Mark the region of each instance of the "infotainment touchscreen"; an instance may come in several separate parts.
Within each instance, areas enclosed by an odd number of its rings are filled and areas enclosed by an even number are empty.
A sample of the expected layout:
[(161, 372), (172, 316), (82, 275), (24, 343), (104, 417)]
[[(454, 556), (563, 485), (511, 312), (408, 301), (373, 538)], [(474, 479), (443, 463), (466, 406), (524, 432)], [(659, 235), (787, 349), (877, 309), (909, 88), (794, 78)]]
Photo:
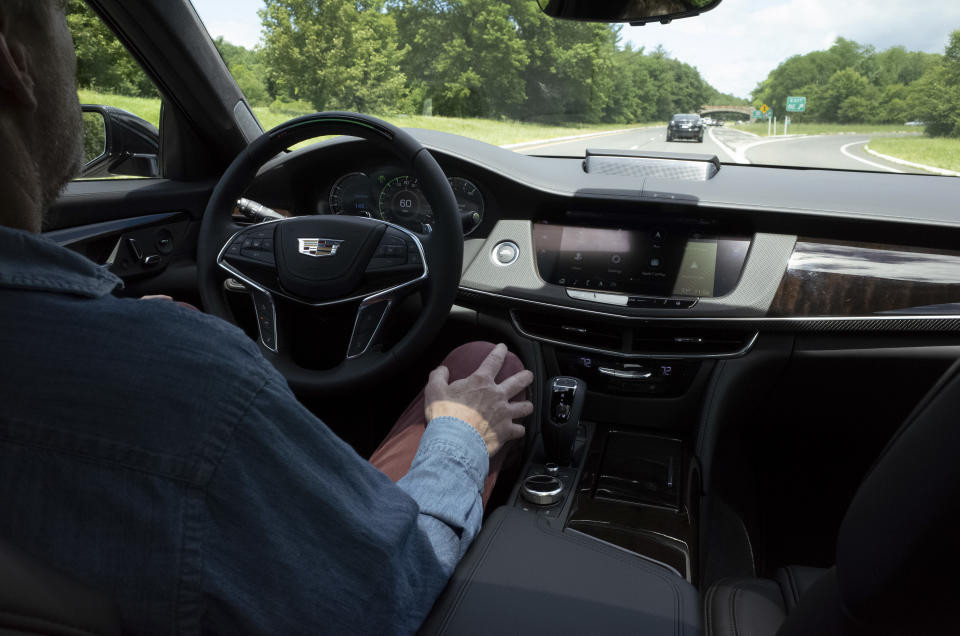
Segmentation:
[(617, 229), (555, 225), (537, 222), (534, 226), (534, 244), (539, 272), (544, 281), (563, 286), (662, 297), (677, 296), (712, 297), (726, 295), (736, 286), (750, 243), (750, 238), (696, 234), (679, 228)]

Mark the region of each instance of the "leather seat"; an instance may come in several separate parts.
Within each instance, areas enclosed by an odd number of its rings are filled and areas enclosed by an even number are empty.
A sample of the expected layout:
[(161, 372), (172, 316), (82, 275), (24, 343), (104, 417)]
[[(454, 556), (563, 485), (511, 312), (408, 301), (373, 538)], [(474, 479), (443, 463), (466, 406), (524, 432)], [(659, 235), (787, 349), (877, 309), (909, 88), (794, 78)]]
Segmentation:
[(121, 634), (120, 621), (115, 606), (108, 598), (37, 561), (4, 541), (0, 541), (0, 635), (14, 635), (41, 634), (55, 636), (84, 636)]
[(704, 599), (705, 623), (707, 636), (766, 636), (775, 634), (787, 616), (797, 605), (803, 593), (818, 579), (826, 573), (827, 569), (798, 566), (791, 566), (777, 571), (774, 580), (750, 578), (729, 578), (718, 581), (707, 592)]
[(862, 483), (847, 510), (839, 530), (834, 568), (824, 569), (793, 567), (778, 571), (774, 579), (726, 579), (713, 584), (703, 599), (707, 635), (743, 636), (952, 634), (960, 634), (960, 615), (956, 599), (960, 599), (960, 540), (956, 537), (960, 531), (960, 362), (953, 364), (902, 425)]

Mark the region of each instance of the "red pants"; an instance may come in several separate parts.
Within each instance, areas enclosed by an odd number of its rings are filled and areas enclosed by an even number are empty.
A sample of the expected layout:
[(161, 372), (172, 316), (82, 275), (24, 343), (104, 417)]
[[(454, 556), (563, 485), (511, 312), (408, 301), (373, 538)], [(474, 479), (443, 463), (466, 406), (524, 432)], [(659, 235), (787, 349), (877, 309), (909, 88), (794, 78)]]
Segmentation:
[[(424, 393), (423, 389), (403, 413), (385, 439), (369, 459), (370, 463), (396, 482), (403, 477), (410, 468), (426, 426)], [(464, 378), (472, 374), (496, 345), (486, 342), (471, 342), (457, 348), (446, 357), (443, 363), (449, 370), (449, 383)], [(491, 459), (482, 497), (484, 507), (490, 496), (500, 471), (507, 462), (514, 459), (522, 447), (521, 439), (506, 443)], [(523, 366), (516, 354), (508, 353), (502, 368), (496, 377), (498, 383), (522, 370)], [(528, 399), (525, 391), (510, 400), (517, 401)]]

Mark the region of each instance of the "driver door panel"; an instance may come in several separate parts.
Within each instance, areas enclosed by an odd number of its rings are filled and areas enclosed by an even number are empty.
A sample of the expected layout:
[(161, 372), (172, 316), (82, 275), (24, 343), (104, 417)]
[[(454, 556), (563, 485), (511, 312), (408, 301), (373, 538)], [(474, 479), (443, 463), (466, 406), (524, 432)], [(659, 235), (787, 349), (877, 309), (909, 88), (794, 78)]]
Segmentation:
[(116, 293), (123, 296), (139, 296), (151, 294), (164, 294), (199, 306), (200, 302), (196, 287), (196, 239), (199, 221), (214, 184), (210, 182), (189, 183), (158, 179), (72, 181), (44, 217), (44, 235), (52, 240), (110, 268), (126, 285)]

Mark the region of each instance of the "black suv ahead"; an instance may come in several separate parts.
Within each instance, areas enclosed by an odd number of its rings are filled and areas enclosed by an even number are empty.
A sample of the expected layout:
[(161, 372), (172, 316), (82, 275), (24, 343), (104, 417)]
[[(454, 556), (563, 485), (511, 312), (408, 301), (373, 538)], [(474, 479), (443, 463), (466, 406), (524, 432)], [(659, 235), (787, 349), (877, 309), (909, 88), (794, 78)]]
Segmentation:
[(668, 129), (666, 137), (667, 143), (679, 138), (694, 139), (701, 143), (703, 142), (704, 126), (700, 116), (696, 114), (676, 114), (668, 125)]

